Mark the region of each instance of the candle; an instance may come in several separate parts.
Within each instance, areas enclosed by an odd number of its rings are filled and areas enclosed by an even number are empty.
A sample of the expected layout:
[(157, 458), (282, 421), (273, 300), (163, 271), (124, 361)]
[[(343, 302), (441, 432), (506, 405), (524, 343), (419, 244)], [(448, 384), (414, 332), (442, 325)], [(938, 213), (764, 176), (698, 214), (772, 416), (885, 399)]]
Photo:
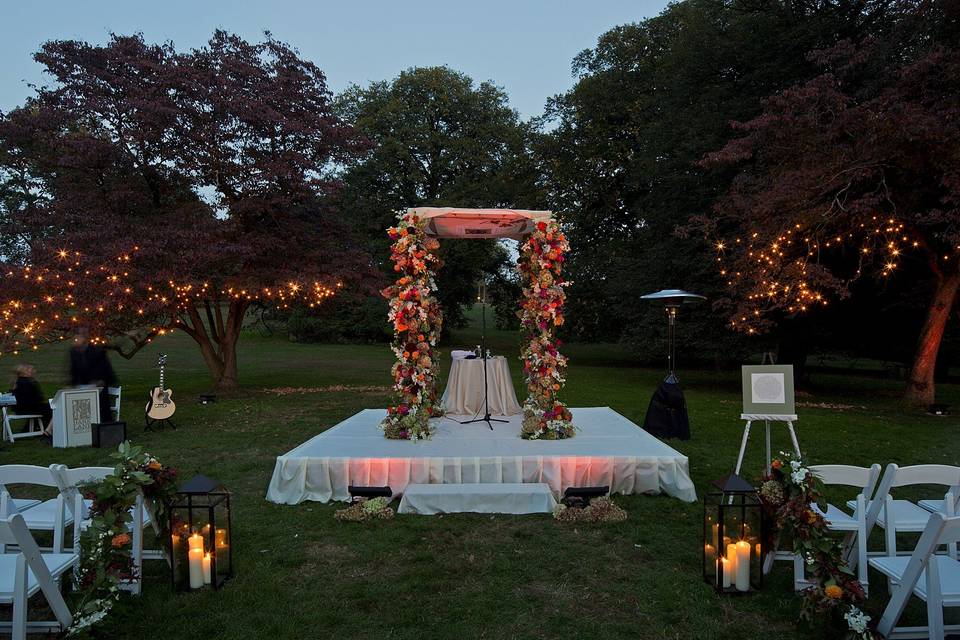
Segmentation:
[(226, 529), (222, 528), (217, 528), (216, 530), (215, 549), (221, 549), (227, 547), (226, 536)]
[(204, 546), (203, 537), (199, 533), (195, 533), (188, 537), (189, 549), (192, 550), (199, 549), (202, 553)]
[(737, 557), (735, 570), (736, 574), (735, 586), (738, 591), (748, 591), (750, 587), (750, 566), (751, 546), (749, 542), (742, 540), (736, 543), (736, 555)]
[(736, 543), (729, 543), (726, 547), (724, 570), (724, 581), (729, 583), (724, 586), (730, 587), (734, 582), (737, 569), (737, 560), (738, 562)]
[(191, 590), (201, 588), (204, 584), (203, 557), (203, 552), (202, 548), (191, 548), (188, 553), (189, 573), (189, 582)]
[(763, 560), (762, 555), (762, 547), (761, 543), (757, 542), (755, 546), (755, 550), (757, 558), (762, 561)]
[(721, 586), (724, 588), (731, 588), (731, 576), (732, 572), (731, 563), (726, 557), (720, 559), (720, 571), (722, 575), (721, 581)]
[(712, 530), (712, 545), (715, 549), (718, 548), (718, 544), (719, 540), (718, 536), (719, 532), (719, 524), (713, 524), (711, 528)]
[(211, 554), (208, 552), (203, 555), (202, 561), (203, 579), (204, 584), (211, 584)]
[(710, 544), (706, 544), (704, 548), (705, 557), (707, 563), (715, 562), (716, 556), (716, 548)]

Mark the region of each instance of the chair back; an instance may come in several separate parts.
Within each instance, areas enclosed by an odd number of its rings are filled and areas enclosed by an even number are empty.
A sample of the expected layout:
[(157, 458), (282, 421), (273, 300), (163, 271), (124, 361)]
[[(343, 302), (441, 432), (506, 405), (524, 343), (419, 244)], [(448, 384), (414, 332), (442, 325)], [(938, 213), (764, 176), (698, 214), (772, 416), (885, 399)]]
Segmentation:
[(838, 485), (854, 487), (864, 489), (863, 493), (867, 501), (871, 498), (880, 475), (881, 466), (875, 463), (869, 467), (864, 467), (845, 465), (818, 465), (810, 467), (810, 471), (826, 485)]
[[(113, 398), (113, 402), (111, 409), (115, 415), (114, 419), (119, 422), (120, 418), (120, 410), (121, 404), (122, 386), (118, 386), (116, 387), (108, 387), (107, 394)], [(102, 416), (100, 420), (104, 420)]]
[(56, 480), (59, 490), (66, 500), (67, 504), (75, 518), (79, 520), (85, 519), (87, 515), (83, 500), (83, 496), (77, 486), (90, 482), (101, 480), (113, 473), (114, 469), (110, 467), (83, 467), (71, 469), (63, 465), (51, 465), (50, 471)]
[(15, 514), (0, 519), (0, 547), (15, 545), (19, 548), (14, 586), (15, 591), (12, 595), (24, 598), (22, 606), (26, 607), (26, 593), (16, 594), (17, 585), (26, 585), (27, 579), (26, 571), (27, 567), (32, 572), (49, 605), (63, 629), (69, 628), (73, 619), (60, 591), (43, 559), (39, 548), (20, 514)]
[(51, 487), (58, 487), (57, 480), (52, 472), (50, 467), (44, 467), (35, 465), (13, 464), (0, 465), (0, 490), (5, 490), (5, 485), (10, 484), (27, 484)]
[(935, 485), (941, 485), (949, 487), (960, 484), (960, 467), (947, 465), (927, 464), (925, 465), (915, 465), (897, 468), (895, 476), (890, 486), (897, 487), (928, 484)]

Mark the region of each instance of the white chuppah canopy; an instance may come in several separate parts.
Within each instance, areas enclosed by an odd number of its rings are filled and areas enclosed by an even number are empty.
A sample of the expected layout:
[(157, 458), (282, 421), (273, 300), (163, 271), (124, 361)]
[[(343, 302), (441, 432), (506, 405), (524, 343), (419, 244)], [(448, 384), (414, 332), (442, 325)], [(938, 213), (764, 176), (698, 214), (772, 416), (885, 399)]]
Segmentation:
[(486, 239), (507, 238), (520, 240), (534, 229), (537, 222), (546, 222), (554, 218), (551, 211), (542, 211), (506, 209), (479, 209), (448, 207), (420, 207), (408, 209), (408, 213), (414, 214), (427, 221), (427, 234), (439, 238), (465, 238)]

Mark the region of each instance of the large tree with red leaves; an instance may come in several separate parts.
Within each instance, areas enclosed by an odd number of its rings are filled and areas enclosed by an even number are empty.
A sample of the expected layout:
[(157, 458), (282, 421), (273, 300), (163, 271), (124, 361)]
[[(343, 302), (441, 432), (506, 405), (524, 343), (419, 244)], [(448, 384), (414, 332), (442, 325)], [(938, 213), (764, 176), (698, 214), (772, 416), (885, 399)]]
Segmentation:
[(927, 297), (927, 309), (905, 395), (909, 402), (927, 406), (934, 401), (934, 370), (937, 353), (960, 289), (960, 95), (960, 53), (944, 25), (952, 20), (927, 5), (922, 16), (907, 16), (898, 31), (885, 40), (841, 45), (813, 55), (826, 67), (820, 76), (767, 99), (762, 115), (738, 126), (743, 135), (704, 159), (705, 166), (735, 166), (738, 173), (713, 216), (704, 221), (715, 239), (720, 267), (730, 289), (728, 308), (732, 326), (751, 333), (763, 330), (779, 316), (802, 313), (849, 294), (851, 284), (862, 278), (890, 279), (902, 273), (919, 278), (913, 295)]
[(76, 323), (90, 324), (96, 337), (129, 357), (159, 333), (179, 329), (195, 340), (219, 390), (238, 386), (236, 347), (246, 313), (256, 305), (317, 304), (343, 286), (365, 286), (366, 263), (326, 203), (338, 187), (337, 168), (367, 146), (363, 138), (333, 114), (323, 72), (286, 45), (269, 37), (257, 44), (217, 31), (206, 46), (181, 54), (171, 44), (150, 45), (139, 36), (115, 36), (103, 47), (75, 41), (47, 42), (36, 56), (55, 81), (0, 121), (0, 259), (6, 263), (0, 293), (0, 337), (11, 350), (54, 337)]

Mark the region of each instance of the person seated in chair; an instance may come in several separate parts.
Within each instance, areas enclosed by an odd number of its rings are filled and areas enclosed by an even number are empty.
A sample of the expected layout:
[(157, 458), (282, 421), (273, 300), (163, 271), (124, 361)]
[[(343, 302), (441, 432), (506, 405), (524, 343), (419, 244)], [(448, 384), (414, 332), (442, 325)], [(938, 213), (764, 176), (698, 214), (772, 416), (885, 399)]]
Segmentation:
[(52, 410), (47, 400), (35, 378), (35, 368), (28, 364), (20, 364), (15, 367), (14, 371), (16, 378), (12, 393), (16, 399), (16, 404), (13, 412), (18, 415), (40, 415), (43, 423), (44, 435), (52, 436)]

